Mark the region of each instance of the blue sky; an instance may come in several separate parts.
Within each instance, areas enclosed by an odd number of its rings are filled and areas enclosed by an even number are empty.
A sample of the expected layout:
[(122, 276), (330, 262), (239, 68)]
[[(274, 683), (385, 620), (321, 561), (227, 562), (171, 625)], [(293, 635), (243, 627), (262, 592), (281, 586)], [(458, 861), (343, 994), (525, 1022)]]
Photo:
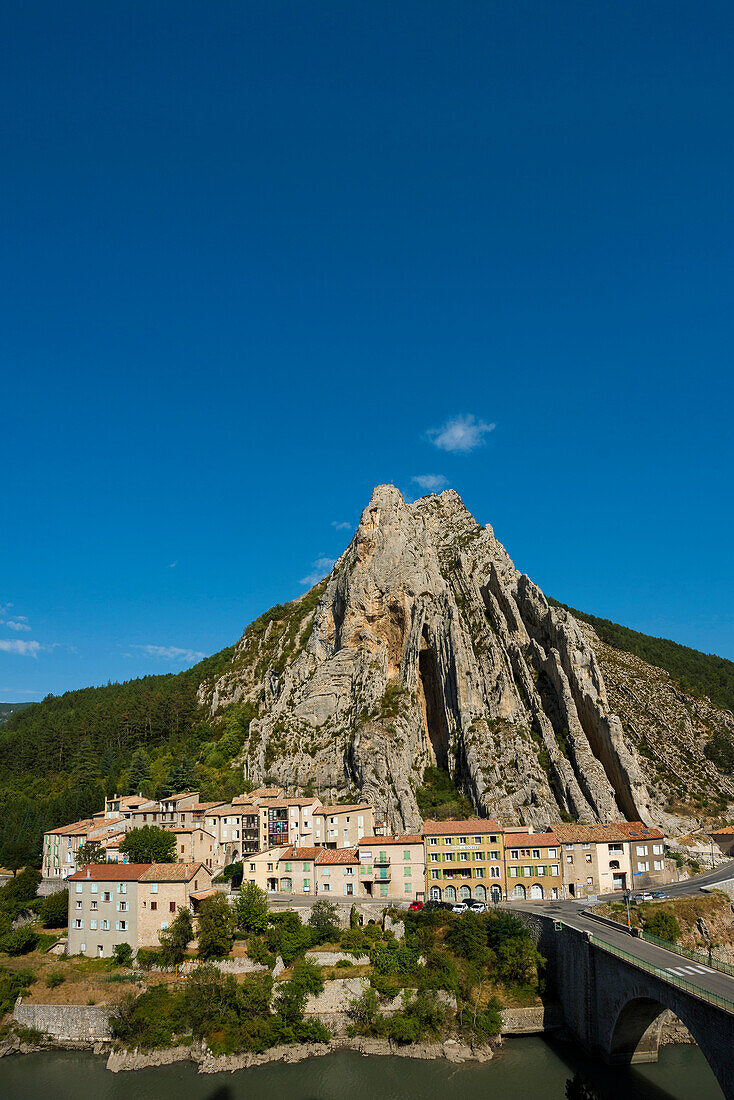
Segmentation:
[(732, 460), (734, 7), (730, 4), (440, 3), (121, 3), (13, 4), (2, 13), (0, 72), (2, 227), (2, 537), (0, 541), (0, 700), (34, 699), (69, 688), (178, 668), (231, 642), (260, 610), (297, 595), (344, 547), (374, 484), (389, 480), (414, 497), (434, 485), (454, 486), (480, 522), (491, 523), (517, 564), (554, 597), (622, 623), (734, 658)]

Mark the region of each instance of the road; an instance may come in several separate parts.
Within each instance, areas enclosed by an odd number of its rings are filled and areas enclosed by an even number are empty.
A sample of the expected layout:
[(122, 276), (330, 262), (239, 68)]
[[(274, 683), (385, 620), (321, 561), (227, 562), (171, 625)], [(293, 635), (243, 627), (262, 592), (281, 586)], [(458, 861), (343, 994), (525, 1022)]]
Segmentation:
[[(576, 901), (546, 902), (503, 903), (503, 908), (524, 910), (553, 917), (574, 928), (591, 933), (597, 941), (608, 944), (660, 969), (673, 980), (681, 979), (726, 999), (734, 1005), (734, 978), (713, 969), (702, 963), (695, 963), (676, 953), (654, 945), (645, 940), (631, 934), (622, 926), (619, 931), (588, 916), (582, 911), (587, 903)], [(702, 886), (712, 885), (734, 876), (734, 860), (713, 870), (680, 883), (665, 887), (665, 891), (670, 897), (695, 896)], [(622, 898), (622, 895), (604, 895), (604, 901)]]

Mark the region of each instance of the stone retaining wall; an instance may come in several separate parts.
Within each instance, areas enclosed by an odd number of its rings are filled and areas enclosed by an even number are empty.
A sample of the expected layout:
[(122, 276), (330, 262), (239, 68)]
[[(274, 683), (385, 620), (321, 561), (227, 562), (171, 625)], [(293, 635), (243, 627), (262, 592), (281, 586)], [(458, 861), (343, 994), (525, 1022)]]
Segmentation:
[(109, 1022), (110, 1005), (83, 1006), (75, 1005), (49, 1005), (24, 1003), (22, 998), (18, 998), (13, 1014), (13, 1019), (22, 1026), (40, 1031), (55, 1039), (70, 1041), (93, 1042), (112, 1038)]
[(356, 965), (365, 965), (369, 963), (369, 955), (364, 955), (354, 956), (344, 951), (326, 951), (308, 950), (305, 954), (306, 959), (310, 960), (320, 966), (335, 966), (341, 961), (347, 961)]

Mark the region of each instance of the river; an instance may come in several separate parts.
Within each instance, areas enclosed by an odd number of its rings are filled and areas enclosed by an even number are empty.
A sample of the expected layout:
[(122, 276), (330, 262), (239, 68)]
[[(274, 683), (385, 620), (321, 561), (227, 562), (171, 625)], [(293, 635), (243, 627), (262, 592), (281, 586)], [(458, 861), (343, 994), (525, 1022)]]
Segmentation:
[(105, 1059), (85, 1052), (53, 1052), (3, 1058), (0, 1062), (0, 1097), (4, 1100), (132, 1100), (278, 1100), (448, 1100), (459, 1095), (462, 1100), (534, 1100), (564, 1100), (566, 1079), (578, 1070), (593, 1084), (602, 1100), (722, 1100), (723, 1094), (697, 1046), (664, 1047), (657, 1064), (613, 1069), (589, 1061), (572, 1045), (531, 1037), (505, 1041), (502, 1053), (490, 1063), (459, 1065), (385, 1057), (365, 1057), (352, 1053), (339, 1053), (293, 1065), (272, 1064), (231, 1074), (199, 1075), (190, 1063), (114, 1075), (105, 1070)]

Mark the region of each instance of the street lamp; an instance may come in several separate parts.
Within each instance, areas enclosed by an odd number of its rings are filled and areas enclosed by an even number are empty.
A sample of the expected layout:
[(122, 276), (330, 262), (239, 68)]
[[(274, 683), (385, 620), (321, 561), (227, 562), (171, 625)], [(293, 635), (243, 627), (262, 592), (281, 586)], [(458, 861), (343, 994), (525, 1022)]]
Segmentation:
[(628, 888), (625, 892), (625, 897), (627, 912), (627, 916), (628, 930), (631, 935), (632, 931), (630, 909), (630, 892)]

